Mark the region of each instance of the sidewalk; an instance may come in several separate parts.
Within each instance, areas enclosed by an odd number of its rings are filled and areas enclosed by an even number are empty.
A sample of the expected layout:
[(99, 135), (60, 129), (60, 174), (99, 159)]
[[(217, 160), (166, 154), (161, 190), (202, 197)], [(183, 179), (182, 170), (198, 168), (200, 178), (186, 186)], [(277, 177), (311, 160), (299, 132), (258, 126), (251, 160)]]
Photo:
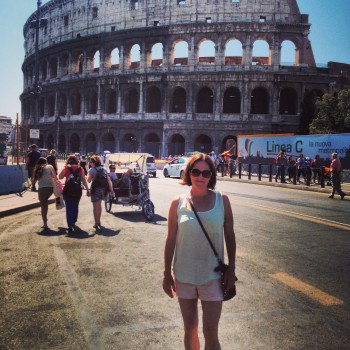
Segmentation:
[[(35, 208), (40, 207), (40, 204), (38, 200), (38, 193), (27, 190), (20, 194), (12, 194), (0, 196), (0, 218)], [(296, 190), (310, 191), (330, 194), (331, 190), (331, 186), (326, 186), (322, 189), (320, 185), (311, 184), (310, 186), (306, 186), (305, 184), (295, 185), (288, 183), (273, 182), (269, 182), (269, 179), (265, 177), (262, 178), (262, 181), (258, 181), (257, 177), (252, 177), (250, 181), (247, 175), (243, 176), (240, 180), (237, 175), (235, 175), (231, 178), (227, 176), (223, 177), (219, 176), (217, 178), (218, 181), (226, 181), (246, 183), (269, 186), (288, 188)], [(347, 194), (345, 195), (350, 196), (350, 183), (342, 183), (342, 190)], [(49, 199), (49, 204), (54, 203), (54, 196)], [(158, 176), (162, 176), (162, 172), (158, 171)], [(59, 162), (59, 169), (64, 163)]]

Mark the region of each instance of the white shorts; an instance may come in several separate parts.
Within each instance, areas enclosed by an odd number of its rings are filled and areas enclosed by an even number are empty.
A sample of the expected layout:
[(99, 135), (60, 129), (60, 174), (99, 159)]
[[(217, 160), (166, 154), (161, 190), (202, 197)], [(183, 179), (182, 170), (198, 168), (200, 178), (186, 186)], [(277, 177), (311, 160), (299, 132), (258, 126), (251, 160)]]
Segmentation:
[(176, 293), (178, 298), (185, 299), (199, 299), (203, 301), (222, 301), (223, 299), (222, 287), (221, 286), (220, 279), (212, 280), (202, 285), (195, 285), (181, 282), (175, 279)]

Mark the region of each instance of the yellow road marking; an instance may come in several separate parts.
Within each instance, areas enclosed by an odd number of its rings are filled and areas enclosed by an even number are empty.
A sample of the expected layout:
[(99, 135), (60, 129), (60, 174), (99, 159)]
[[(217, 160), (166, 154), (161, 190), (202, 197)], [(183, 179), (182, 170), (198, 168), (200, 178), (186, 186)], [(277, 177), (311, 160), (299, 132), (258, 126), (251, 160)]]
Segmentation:
[(287, 216), (308, 221), (313, 222), (324, 225), (350, 231), (350, 225), (329, 220), (315, 217), (303, 214), (293, 212), (285, 210), (268, 207), (262, 205), (254, 204), (245, 204), (240, 202), (240, 205), (244, 205), (249, 207), (253, 207), (266, 211), (276, 213)]
[(285, 273), (280, 272), (270, 275), (270, 276), (288, 286), (306, 295), (312, 299), (316, 301), (325, 306), (341, 305), (345, 303), (343, 301), (312, 286), (304, 282)]

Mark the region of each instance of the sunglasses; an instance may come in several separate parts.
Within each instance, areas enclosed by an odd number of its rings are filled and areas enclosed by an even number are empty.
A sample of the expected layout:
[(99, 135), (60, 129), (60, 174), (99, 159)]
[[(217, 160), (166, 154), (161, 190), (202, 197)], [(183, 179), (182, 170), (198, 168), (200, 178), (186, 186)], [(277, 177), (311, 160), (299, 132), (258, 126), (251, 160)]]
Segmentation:
[(192, 169), (190, 173), (191, 175), (191, 176), (195, 177), (199, 177), (201, 174), (203, 178), (210, 178), (212, 176), (212, 172), (209, 170), (205, 170), (201, 171), (198, 169)]

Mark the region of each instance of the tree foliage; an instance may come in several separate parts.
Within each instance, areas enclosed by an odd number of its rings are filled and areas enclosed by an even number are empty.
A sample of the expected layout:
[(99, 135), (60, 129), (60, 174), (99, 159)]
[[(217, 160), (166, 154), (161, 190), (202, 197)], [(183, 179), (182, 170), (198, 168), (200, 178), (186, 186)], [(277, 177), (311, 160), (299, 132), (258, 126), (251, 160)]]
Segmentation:
[(350, 132), (350, 86), (338, 92), (340, 93), (333, 95), (328, 93), (324, 94), (322, 98), (318, 98), (316, 102), (316, 116), (309, 126), (310, 134), (326, 134), (345, 133)]

